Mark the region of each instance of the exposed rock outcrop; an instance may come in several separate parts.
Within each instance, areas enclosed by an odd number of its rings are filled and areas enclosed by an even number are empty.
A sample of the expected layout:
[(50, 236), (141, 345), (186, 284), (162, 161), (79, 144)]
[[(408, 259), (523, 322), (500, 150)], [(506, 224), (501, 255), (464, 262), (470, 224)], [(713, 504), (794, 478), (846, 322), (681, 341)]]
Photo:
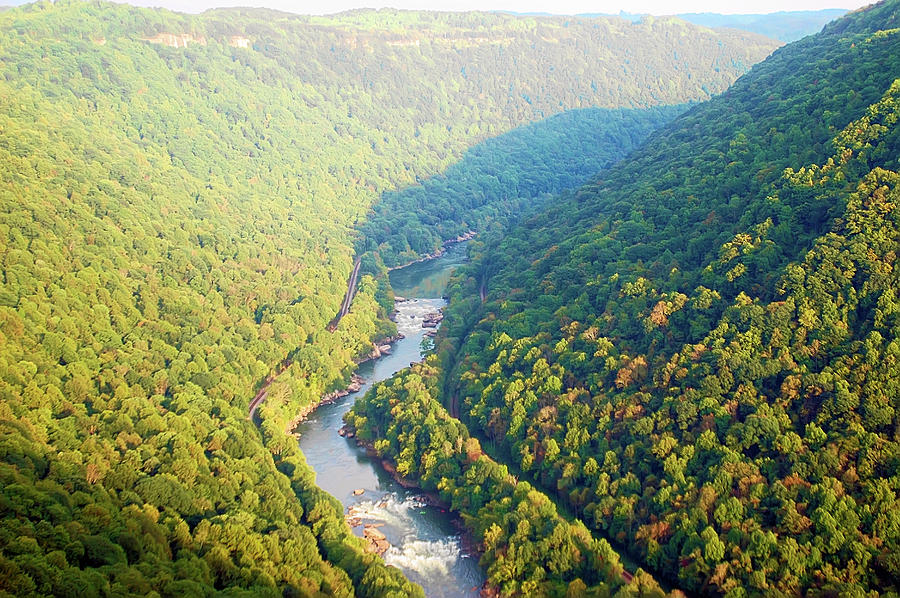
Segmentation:
[(353, 392), (358, 392), (366, 380), (355, 373), (351, 378), (350, 384), (344, 389), (334, 391), (323, 396), (318, 402), (310, 404), (301, 409), (299, 413), (291, 420), (287, 428), (288, 432), (293, 431), (299, 423), (303, 422), (310, 413), (320, 406), (331, 403)]
[(422, 327), (427, 328), (436, 328), (438, 325), (444, 318), (443, 313), (438, 312), (426, 314), (423, 318)]
[(160, 33), (155, 36), (148, 38), (141, 38), (145, 41), (156, 44), (159, 44), (175, 48), (185, 48), (190, 44), (206, 45), (206, 38), (202, 36), (195, 36), (189, 33), (182, 33), (178, 34), (170, 33)]
[(384, 533), (379, 530), (372, 524), (365, 524), (363, 535), (367, 543), (366, 549), (379, 555), (383, 555), (390, 547), (390, 543), (388, 542)]

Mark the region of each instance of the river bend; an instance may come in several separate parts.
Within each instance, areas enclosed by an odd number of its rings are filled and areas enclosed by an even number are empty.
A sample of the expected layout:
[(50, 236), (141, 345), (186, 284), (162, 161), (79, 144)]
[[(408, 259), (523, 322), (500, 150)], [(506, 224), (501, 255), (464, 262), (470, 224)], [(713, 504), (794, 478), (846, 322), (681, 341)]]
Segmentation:
[[(294, 430), (300, 435), (299, 444), (309, 464), (317, 473), (317, 484), (334, 496), (363, 523), (375, 524), (392, 545), (384, 555), (385, 562), (398, 567), (412, 580), (420, 584), (430, 598), (477, 597), (485, 578), (478, 564), (478, 555), (467, 546), (458, 519), (440, 507), (430, 506), (419, 491), (402, 487), (385, 472), (378, 459), (370, 457), (352, 441), (338, 435), (343, 416), (351, 407), (356, 397), (368, 390), (372, 383), (383, 380), (422, 357), (422, 344), (427, 329), (422, 328), (422, 318), (446, 305), (442, 296), (452, 269), (465, 259), (465, 244), (452, 245), (443, 256), (391, 272), (391, 282), (397, 295), (408, 299), (396, 304), (398, 331), (406, 336), (393, 345), (391, 354), (361, 365), (358, 372), (366, 381), (360, 391), (318, 408)], [(353, 531), (362, 536), (363, 525), (358, 525)]]

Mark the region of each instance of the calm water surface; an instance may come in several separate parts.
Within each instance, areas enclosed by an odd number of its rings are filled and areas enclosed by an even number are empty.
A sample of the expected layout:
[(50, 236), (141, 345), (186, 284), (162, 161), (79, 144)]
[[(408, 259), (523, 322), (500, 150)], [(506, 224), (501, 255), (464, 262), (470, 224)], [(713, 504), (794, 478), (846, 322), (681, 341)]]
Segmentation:
[[(398, 329), (407, 337), (393, 344), (393, 354), (361, 365), (358, 373), (367, 380), (361, 390), (332, 404), (321, 406), (294, 430), (300, 434), (299, 444), (309, 463), (317, 473), (317, 484), (339, 499), (347, 510), (351, 506), (364, 523), (383, 524), (379, 529), (385, 534), (392, 547), (383, 555), (386, 562), (399, 568), (411, 579), (424, 587), (427, 596), (435, 598), (476, 597), (484, 579), (477, 556), (464, 547), (456, 519), (443, 509), (425, 504), (421, 493), (401, 487), (382, 468), (379, 460), (370, 458), (354, 442), (338, 436), (343, 416), (351, 407), (356, 397), (365, 393), (372, 383), (386, 379), (422, 356), (421, 345), (425, 330), (421, 326), (422, 317), (446, 305), (442, 297), (450, 272), (465, 259), (465, 244), (452, 245), (442, 258), (414, 264), (391, 273), (391, 282), (396, 294), (409, 300), (396, 304)], [(359, 525), (354, 532), (361, 536), (363, 527)], [(361, 488), (362, 494), (354, 495)]]

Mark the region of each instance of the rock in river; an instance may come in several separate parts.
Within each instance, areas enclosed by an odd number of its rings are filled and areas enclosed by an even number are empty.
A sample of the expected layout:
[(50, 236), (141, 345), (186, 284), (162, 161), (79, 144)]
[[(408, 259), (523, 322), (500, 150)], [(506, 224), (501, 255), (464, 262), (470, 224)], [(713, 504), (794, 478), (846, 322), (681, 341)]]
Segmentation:
[(387, 540), (385, 534), (383, 533), (371, 524), (366, 524), (363, 533), (363, 535), (367, 542), (367, 550), (374, 553), (381, 555), (385, 553), (390, 548), (390, 544)]

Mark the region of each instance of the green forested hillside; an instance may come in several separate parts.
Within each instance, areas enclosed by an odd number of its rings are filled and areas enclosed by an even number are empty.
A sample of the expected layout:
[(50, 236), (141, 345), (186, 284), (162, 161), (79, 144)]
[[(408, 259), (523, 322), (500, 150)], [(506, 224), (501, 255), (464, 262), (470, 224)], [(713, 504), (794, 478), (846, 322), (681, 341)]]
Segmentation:
[(632, 575), (625, 572), (620, 557), (605, 539), (593, 537), (583, 523), (567, 521), (547, 495), (511, 474), (506, 466), (498, 463), (484, 453), (478, 440), (470, 436), (464, 424), (450, 415), (437, 399), (440, 379), (437, 359), (432, 354), (424, 364), (417, 364), (367, 393), (345, 417), (349, 429), (355, 432), (359, 440), (396, 465), (396, 472), (428, 492), (435, 493), (461, 515), (469, 532), (482, 548), (481, 564), (487, 571), (488, 584), (502, 596), (560, 596), (573, 597), (640, 596), (647, 598), (661, 598), (665, 595), (653, 578), (640, 569)]
[(400, 190), (384, 193), (361, 228), (356, 252), (377, 251), (386, 266), (395, 267), (438, 250), (446, 240), (456, 238), (475, 228), (483, 228), (487, 222), (498, 225), (539, 203), (540, 198), (579, 186), (603, 169), (623, 158), (654, 130), (686, 109), (686, 104), (633, 110), (584, 109), (568, 111), (489, 139), (467, 150), (462, 159), (440, 174)]
[(900, 3), (892, 0), (844, 17), (816, 35), (779, 50), (721, 96), (691, 110), (652, 136), (642, 149), (586, 186), (498, 238), (478, 244), (478, 258), (458, 276), (438, 350), (444, 366), (441, 398), (483, 441), (484, 449), (557, 498), (594, 529), (630, 547), (645, 566), (687, 590), (713, 595), (896, 596), (900, 574), (900, 436), (896, 254), (900, 248), (897, 205), (900, 77)]
[[(632, 26), (613, 20), (569, 22), (480, 15), (363, 12), (327, 19), (302, 18), (265, 11), (219, 11), (191, 17), (109, 3), (60, 1), (34, 4), (0, 13), (0, 477), (0, 591), (21, 594), (207, 595), (220, 590), (233, 594), (404, 596), (421, 592), (362, 548), (344, 523), (339, 505), (313, 485), (313, 477), (286, 428), (298, 410), (347, 380), (355, 357), (370, 350), (372, 340), (389, 333), (371, 278), (363, 278), (350, 313), (331, 334), (325, 326), (336, 314), (353, 261), (353, 232), (381, 193), (435, 173), (456, 160), (471, 143), (557, 111), (584, 106), (644, 106), (704, 99), (772, 49), (772, 42), (752, 36), (722, 36), (681, 25)], [(290, 366), (269, 388), (259, 428), (246, 419), (247, 406), (260, 384), (283, 364)], [(623, 68), (625, 53), (640, 39), (639, 60)]]

